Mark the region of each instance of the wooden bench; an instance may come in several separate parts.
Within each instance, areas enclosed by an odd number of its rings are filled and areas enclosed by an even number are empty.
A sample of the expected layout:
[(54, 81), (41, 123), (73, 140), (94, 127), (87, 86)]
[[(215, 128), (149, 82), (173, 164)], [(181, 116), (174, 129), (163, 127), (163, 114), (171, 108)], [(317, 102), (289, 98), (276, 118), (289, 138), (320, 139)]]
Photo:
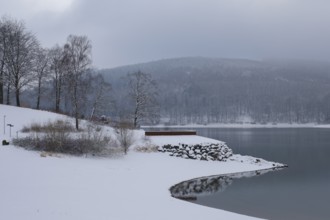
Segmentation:
[(182, 135), (195, 135), (197, 134), (196, 131), (146, 131), (145, 134), (145, 136), (165, 136)]

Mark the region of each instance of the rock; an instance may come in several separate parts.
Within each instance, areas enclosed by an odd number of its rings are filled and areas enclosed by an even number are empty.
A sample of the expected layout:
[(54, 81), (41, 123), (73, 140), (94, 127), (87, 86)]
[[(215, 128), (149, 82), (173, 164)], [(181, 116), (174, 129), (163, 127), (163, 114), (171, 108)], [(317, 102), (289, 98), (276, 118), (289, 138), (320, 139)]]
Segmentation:
[(8, 144), (10, 143), (5, 140), (3, 140), (2, 143), (3, 146), (10, 145)]
[[(225, 145), (220, 143), (218, 144), (210, 144), (204, 143), (202, 144), (190, 145), (184, 144), (174, 145), (176, 146), (169, 145), (165, 145), (161, 147), (157, 148), (159, 152), (168, 152), (170, 156), (174, 156), (189, 159), (209, 160), (216, 161), (223, 161), (227, 158), (231, 156), (232, 156), (232, 150)], [(257, 160), (256, 163), (258, 162)]]
[(207, 158), (203, 156), (202, 156), (200, 160), (204, 160), (207, 161)]

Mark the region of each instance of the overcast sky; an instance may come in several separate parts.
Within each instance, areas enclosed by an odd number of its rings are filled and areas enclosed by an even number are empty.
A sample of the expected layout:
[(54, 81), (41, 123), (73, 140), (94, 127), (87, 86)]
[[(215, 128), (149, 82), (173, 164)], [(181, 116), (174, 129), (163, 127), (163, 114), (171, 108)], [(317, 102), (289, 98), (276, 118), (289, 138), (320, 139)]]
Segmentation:
[(259, 59), (270, 58), (285, 58), (330, 60), (330, 0), (324, 0), (0, 0), (0, 14), (24, 20), (28, 29), (34, 33), (45, 47), (51, 47), (57, 43), (63, 44), (69, 34), (87, 35), (92, 42), (93, 48), (93, 62), (95, 67), (104, 68), (175, 57), (192, 56)]

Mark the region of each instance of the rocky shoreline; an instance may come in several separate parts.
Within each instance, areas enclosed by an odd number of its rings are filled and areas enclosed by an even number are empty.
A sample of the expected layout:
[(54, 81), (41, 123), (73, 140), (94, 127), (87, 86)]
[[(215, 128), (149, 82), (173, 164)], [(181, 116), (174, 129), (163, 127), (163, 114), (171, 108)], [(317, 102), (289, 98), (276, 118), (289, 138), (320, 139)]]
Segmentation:
[(161, 152), (166, 153), (164, 152), (171, 153), (168, 155), (188, 159), (211, 161), (224, 161), (233, 155), (233, 153), (231, 149), (224, 143), (205, 143), (189, 145), (187, 144), (183, 144), (179, 143), (181, 144), (175, 145), (168, 144), (158, 148), (158, 151)]

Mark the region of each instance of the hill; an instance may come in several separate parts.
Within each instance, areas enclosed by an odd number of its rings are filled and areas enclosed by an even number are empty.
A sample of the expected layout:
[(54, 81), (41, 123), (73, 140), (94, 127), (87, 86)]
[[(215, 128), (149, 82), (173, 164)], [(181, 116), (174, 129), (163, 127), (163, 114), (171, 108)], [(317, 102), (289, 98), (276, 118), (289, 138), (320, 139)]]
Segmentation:
[(276, 60), (258, 61), (238, 59), (229, 59), (194, 57), (169, 59), (109, 69), (100, 70), (105, 79), (113, 85), (116, 97), (121, 99), (125, 92), (123, 76), (139, 70), (151, 74), (158, 84), (162, 121), (171, 124), (178, 124), (197, 123), (201, 124), (212, 123), (229, 123), (246, 121), (260, 123), (272, 122), (277, 123), (283, 122), (290, 123), (305, 123), (310, 122), (325, 123), (330, 121), (330, 64), (325, 62), (307, 61), (290, 61)]

